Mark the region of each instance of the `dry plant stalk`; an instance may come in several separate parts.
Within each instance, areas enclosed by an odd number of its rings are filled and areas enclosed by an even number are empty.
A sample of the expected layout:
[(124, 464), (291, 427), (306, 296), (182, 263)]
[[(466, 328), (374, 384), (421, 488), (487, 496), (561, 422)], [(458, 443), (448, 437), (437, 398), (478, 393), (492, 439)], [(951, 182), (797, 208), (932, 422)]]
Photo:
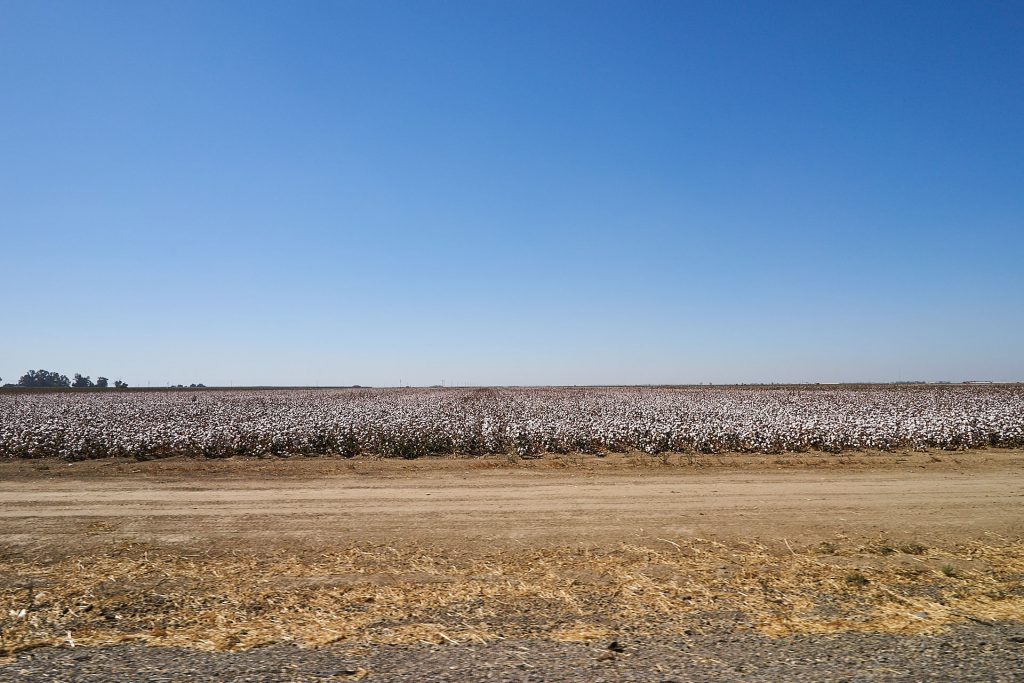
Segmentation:
[[(806, 550), (773, 554), (756, 543), (728, 546), (709, 541), (678, 539), (652, 547), (526, 549), (460, 557), (429, 553), (426, 549), (362, 546), (311, 556), (274, 553), (190, 557), (145, 546), (121, 544), (104, 553), (41, 564), (15, 559), (0, 568), (0, 648), (8, 654), (40, 645), (103, 645), (129, 641), (210, 650), (240, 650), (282, 641), (313, 647), (339, 641), (378, 643), (477, 643), (509, 637), (535, 637), (571, 641), (601, 640), (619, 632), (668, 636), (697, 627), (702, 617), (725, 611), (742, 611), (749, 626), (769, 635), (871, 631), (910, 634), (934, 631), (968, 619), (985, 622), (1024, 621), (1024, 543), (974, 544), (910, 555), (881, 556), (867, 548), (851, 548), (825, 557)], [(853, 568), (868, 580), (858, 587), (843, 580)], [(949, 563), (959, 567), (955, 577), (945, 576), (939, 568)]]

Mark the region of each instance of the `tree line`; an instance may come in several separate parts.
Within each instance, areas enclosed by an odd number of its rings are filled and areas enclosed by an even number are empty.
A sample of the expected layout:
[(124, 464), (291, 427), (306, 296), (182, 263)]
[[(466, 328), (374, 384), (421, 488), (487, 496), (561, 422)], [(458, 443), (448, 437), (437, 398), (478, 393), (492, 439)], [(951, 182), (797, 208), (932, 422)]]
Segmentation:
[[(45, 388), (107, 388), (110, 386), (108, 377), (98, 376), (94, 382), (90, 376), (84, 376), (79, 373), (75, 373), (72, 380), (58, 372), (40, 369), (41, 370), (30, 370), (20, 377), (16, 385), (7, 384), (6, 387)], [(128, 384), (120, 380), (114, 380), (113, 388), (127, 388)]]

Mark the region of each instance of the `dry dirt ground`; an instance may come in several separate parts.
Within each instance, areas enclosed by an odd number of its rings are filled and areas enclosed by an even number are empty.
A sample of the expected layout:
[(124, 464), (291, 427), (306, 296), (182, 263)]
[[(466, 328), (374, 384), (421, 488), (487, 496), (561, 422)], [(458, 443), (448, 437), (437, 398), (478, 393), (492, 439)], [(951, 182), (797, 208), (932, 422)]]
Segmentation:
[[(90, 461), (17, 461), (0, 463), (0, 649), (0, 680), (323, 680), (298, 665), (344, 647), (346, 665), (330, 676), (387, 680), (503, 680), (701, 680), (701, 675), (767, 680), (786, 676), (786, 670), (757, 668), (790, 647), (824, 656), (838, 646), (875, 658), (887, 647), (909, 660), (858, 679), (857, 662), (838, 663), (823, 680), (933, 680), (910, 661), (945, 637), (951, 680), (967, 680), (954, 653), (984, 664), (976, 680), (1015, 680), (1024, 673), (1020, 626), (1024, 613), (1024, 450), (995, 450), (958, 453), (739, 455), (657, 458), (639, 454), (547, 456), (538, 460), (428, 458), (411, 461), (365, 459)], [(739, 668), (717, 671), (722, 653), (676, 661), (668, 650), (704, 641), (719, 649), (732, 638)], [(561, 663), (544, 675), (515, 653), (523, 651)], [(130, 652), (137, 677), (114, 671)], [(627, 676), (619, 667), (633, 656)]]
[(652, 456), (557, 456), (511, 463), (502, 458), (390, 460), (372, 459), (88, 461), (84, 462), (22, 461), (0, 463), (0, 541), (9, 552), (58, 554), (95, 547), (115, 540), (199, 547), (304, 547), (363, 542), (478, 547), (657, 542), (657, 538), (695, 538), (815, 545), (841, 534), (860, 541), (885, 535), (932, 545), (979, 540), (991, 534), (1009, 538), (1024, 536), (1024, 451), (982, 451), (970, 453), (943, 453), (757, 456), (705, 456), (693, 465), (677, 454), (666, 465)]

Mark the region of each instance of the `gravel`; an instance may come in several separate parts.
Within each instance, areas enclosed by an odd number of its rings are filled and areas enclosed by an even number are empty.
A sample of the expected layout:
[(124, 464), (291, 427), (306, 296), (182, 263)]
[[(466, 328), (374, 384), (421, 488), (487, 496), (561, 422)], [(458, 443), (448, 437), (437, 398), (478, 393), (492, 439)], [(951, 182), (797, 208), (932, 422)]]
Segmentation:
[(338, 646), (309, 650), (287, 645), (275, 645), (238, 653), (218, 653), (127, 645), (97, 648), (40, 648), (22, 653), (0, 665), (0, 681), (158, 683), (183, 681), (257, 683), (283, 682), (380, 681), (538, 681), (553, 682), (652, 681), (669, 682), (806, 680), (839, 682), (916, 681), (1024, 682), (1024, 624), (970, 625), (932, 636), (903, 636), (852, 633), (835, 636), (804, 636), (773, 639), (740, 630), (660, 640), (626, 638), (590, 645), (544, 641), (508, 640), (484, 645)]

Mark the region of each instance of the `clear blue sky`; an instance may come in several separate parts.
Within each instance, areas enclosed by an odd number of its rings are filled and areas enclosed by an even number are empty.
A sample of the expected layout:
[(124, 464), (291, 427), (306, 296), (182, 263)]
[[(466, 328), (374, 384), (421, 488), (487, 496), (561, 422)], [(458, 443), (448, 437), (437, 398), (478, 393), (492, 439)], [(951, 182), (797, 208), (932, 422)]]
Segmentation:
[(0, 2), (0, 8), (0, 376), (10, 382), (30, 367), (123, 378), (133, 385), (203, 382), (210, 384), (553, 384), (1024, 378), (1024, 4), (1017, 2), (490, 2)]

